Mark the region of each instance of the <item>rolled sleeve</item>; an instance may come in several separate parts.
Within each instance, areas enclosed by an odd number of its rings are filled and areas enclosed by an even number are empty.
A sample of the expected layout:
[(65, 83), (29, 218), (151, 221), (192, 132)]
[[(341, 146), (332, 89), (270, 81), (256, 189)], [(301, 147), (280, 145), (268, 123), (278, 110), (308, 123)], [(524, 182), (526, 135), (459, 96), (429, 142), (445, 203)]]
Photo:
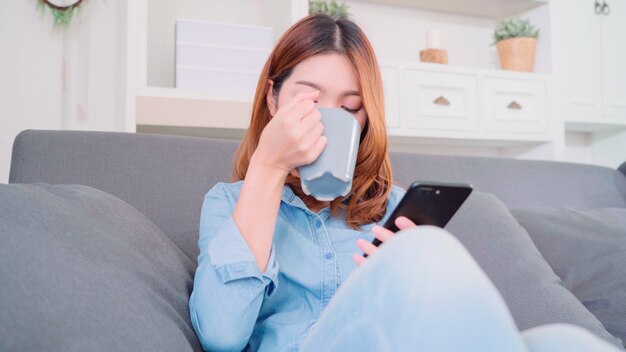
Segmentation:
[(253, 279), (250, 284), (256, 289), (267, 288), (268, 297), (273, 293), (278, 283), (278, 264), (274, 256), (275, 249), (273, 243), (271, 249), (268, 264), (264, 273), (261, 273), (254, 256), (248, 245), (245, 241), (231, 215), (222, 225), (216, 236), (208, 243), (208, 251), (211, 265), (213, 266), (218, 276), (223, 283), (227, 283), (235, 280), (248, 279)]
[(278, 281), (278, 264), (274, 256), (273, 244), (265, 273), (261, 273), (254, 256), (235, 223), (232, 217), (238, 194), (232, 189), (228, 189), (223, 183), (217, 183), (205, 196), (201, 213), (198, 245), (200, 250), (189, 307), (192, 324), (202, 345), (205, 350), (240, 351), (245, 347), (253, 331), (263, 300), (274, 292)]

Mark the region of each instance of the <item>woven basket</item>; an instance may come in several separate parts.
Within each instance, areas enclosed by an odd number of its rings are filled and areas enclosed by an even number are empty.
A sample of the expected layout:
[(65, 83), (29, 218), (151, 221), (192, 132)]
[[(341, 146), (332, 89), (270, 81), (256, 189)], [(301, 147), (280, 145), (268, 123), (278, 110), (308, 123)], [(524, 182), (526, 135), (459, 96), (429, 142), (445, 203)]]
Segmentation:
[(502, 69), (519, 71), (532, 72), (534, 68), (536, 45), (536, 39), (528, 37), (520, 37), (518, 38), (511, 38), (503, 40), (497, 43), (497, 46), (500, 63)]

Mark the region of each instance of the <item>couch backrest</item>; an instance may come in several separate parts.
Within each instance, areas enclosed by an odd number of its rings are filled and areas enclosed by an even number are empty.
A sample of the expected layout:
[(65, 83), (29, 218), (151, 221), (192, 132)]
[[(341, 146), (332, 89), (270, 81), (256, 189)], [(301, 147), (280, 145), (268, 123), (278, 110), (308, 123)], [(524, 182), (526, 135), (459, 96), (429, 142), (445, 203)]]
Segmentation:
[(625, 167), (620, 171), (605, 167), (574, 163), (482, 157), (446, 156), (402, 153), (391, 153), (394, 178), (401, 184), (409, 184), (412, 179), (421, 179), (454, 182), (469, 182), (478, 190), (494, 194), (510, 207), (544, 206), (551, 207), (570, 207), (582, 209), (604, 207), (626, 207), (626, 182)]
[[(229, 181), (231, 174), (231, 160), (238, 143), (228, 140), (135, 133), (27, 130), (18, 135), (14, 143), (9, 183), (83, 184), (105, 191), (124, 200), (142, 212), (160, 228), (193, 260), (197, 255), (197, 236), (201, 206), (204, 195), (218, 181)], [(414, 180), (428, 180), (469, 182), (478, 190), (495, 194), (510, 206), (543, 206), (584, 208), (607, 207), (626, 207), (626, 177), (622, 172), (609, 168), (580, 164), (489, 158), (441, 156), (399, 153), (391, 153), (395, 181), (405, 188)]]

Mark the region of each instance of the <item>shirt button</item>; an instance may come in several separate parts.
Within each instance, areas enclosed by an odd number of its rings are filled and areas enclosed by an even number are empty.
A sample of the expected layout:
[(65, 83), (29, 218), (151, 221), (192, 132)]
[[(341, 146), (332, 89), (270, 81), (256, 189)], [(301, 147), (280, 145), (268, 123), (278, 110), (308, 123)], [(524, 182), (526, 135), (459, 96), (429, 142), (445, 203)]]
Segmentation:
[(325, 257), (326, 260), (329, 260), (333, 258), (333, 253), (331, 252), (327, 252), (324, 257)]
[(314, 226), (319, 229), (322, 225), (321, 221), (318, 219), (316, 219), (314, 223)]

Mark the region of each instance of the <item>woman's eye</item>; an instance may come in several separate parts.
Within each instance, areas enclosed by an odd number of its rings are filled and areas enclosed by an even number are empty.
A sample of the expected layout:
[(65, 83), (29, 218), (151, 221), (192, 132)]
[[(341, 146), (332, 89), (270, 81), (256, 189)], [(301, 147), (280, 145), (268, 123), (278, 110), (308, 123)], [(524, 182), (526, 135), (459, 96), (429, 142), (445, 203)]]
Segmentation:
[(361, 108), (357, 109), (352, 109), (345, 107), (347, 106), (342, 106), (343, 109), (349, 112), (355, 114), (353, 113), (357, 113), (360, 109), (361, 111)]

